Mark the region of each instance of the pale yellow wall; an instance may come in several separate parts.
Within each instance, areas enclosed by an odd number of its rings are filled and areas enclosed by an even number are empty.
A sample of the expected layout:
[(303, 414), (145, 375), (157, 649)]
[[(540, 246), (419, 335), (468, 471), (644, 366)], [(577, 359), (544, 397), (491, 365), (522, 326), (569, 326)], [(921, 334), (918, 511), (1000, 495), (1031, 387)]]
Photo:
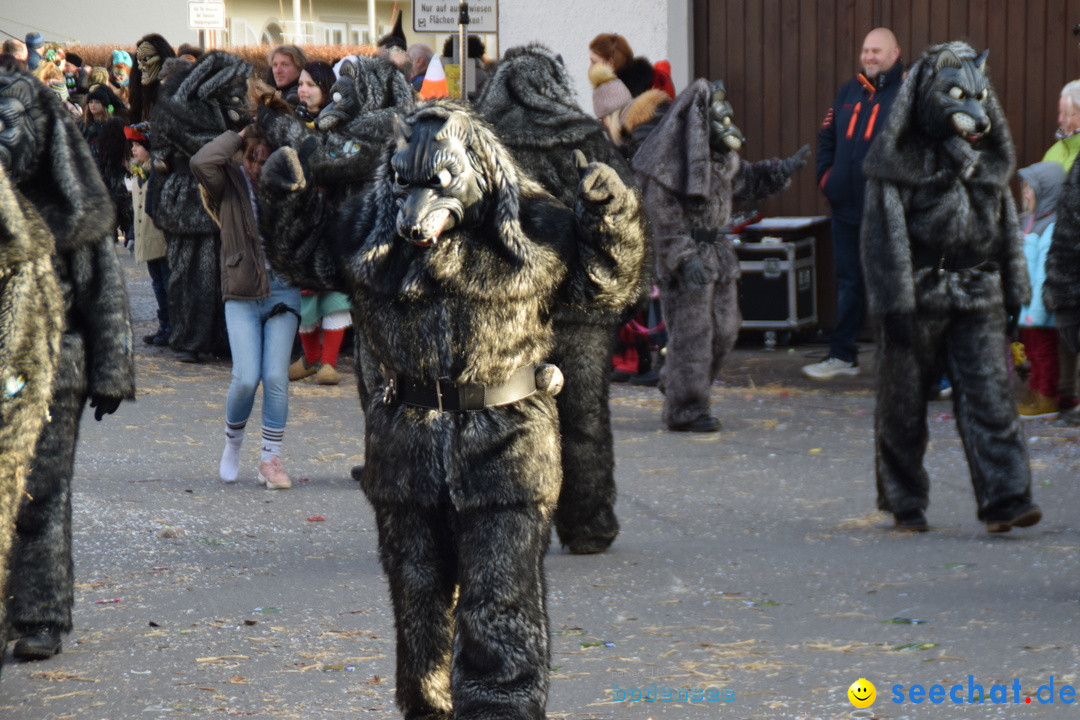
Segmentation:
[[(368, 33), (367, 0), (305, 0), (301, 1), (301, 22), (308, 23), (314, 21), (314, 38), (305, 39), (301, 44), (324, 44), (333, 39), (333, 35), (327, 35), (328, 30), (339, 30), (343, 44), (356, 44), (356, 32), (360, 33), (361, 40), (365, 39), (363, 33)], [(235, 37), (229, 39), (231, 44), (249, 45), (259, 42), (268, 26), (273, 22), (289, 32), (293, 19), (293, 0), (283, 0), (279, 3), (268, 0), (229, 0), (226, 4), (226, 15), (231, 19)], [(377, 4), (378, 29), (376, 37), (368, 39), (372, 44), (390, 30), (393, 2), (380, 0)], [(403, 26), (410, 43), (414, 40), (411, 31), (411, 3), (402, 2), (398, 4), (404, 13)]]

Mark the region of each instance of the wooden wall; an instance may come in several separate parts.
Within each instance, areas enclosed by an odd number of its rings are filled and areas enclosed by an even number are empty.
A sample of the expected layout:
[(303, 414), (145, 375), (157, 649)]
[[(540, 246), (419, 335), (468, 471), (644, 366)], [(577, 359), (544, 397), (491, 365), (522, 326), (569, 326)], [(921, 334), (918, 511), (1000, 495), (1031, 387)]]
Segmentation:
[[(789, 155), (805, 142), (816, 148), (817, 130), (840, 85), (860, 70), (858, 54), (867, 31), (879, 26), (890, 27), (897, 36), (905, 63), (915, 60), (929, 44), (963, 39), (979, 50), (990, 48), (988, 71), (1007, 115), (1016, 145), (1019, 168), (1038, 161), (1054, 140), (1059, 92), (1066, 82), (1080, 78), (1080, 48), (1071, 28), (1080, 22), (1080, 0), (770, 0), (694, 0), (694, 76), (723, 79), (735, 111), (736, 121), (748, 139), (743, 156), (749, 160)], [(827, 206), (816, 187), (812, 167), (806, 167), (784, 194), (762, 205), (766, 215), (826, 214)]]

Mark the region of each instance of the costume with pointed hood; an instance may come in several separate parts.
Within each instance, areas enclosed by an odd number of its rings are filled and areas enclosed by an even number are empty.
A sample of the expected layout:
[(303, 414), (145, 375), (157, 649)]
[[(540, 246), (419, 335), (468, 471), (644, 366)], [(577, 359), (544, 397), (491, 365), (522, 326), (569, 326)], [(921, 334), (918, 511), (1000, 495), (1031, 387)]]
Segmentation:
[(1006, 340), (1006, 323), (1031, 298), (1021, 237), (1009, 184), (1014, 166), (1014, 149), (1006, 120), (985, 71), (986, 53), (979, 55), (964, 42), (932, 46), (913, 66), (893, 105), (886, 126), (868, 153), (862, 170), (867, 180), (861, 234), (862, 258), (870, 311), (878, 320), (878, 391), (875, 415), (876, 470), (879, 508), (893, 513), (899, 527), (925, 531), (929, 481), (923, 462), (927, 439), (926, 405), (942, 369), (952, 383), (957, 426), (968, 458), (979, 518), (992, 533), (1037, 522), (1040, 516), (1032, 502), (1028, 458), (1002, 353)]
[[(645, 294), (651, 277), (644, 251), (638, 258), (626, 257), (620, 266), (625, 272), (625, 304), (600, 311), (565, 302), (556, 307), (554, 351), (548, 360), (560, 368), (565, 378), (565, 390), (557, 397), (562, 445), (563, 484), (554, 521), (561, 543), (575, 553), (599, 552), (609, 547), (619, 530), (614, 508), (616, 496), (613, 443), (608, 398), (612, 348), (618, 328)], [(577, 104), (572, 84), (561, 58), (543, 45), (533, 44), (508, 50), (481, 92), (476, 105), (520, 165), (548, 191), (569, 207), (575, 199), (579, 174), (572, 155), (575, 149), (581, 151), (589, 161), (603, 162), (613, 168), (628, 186), (634, 186), (633, 174), (596, 119), (584, 114)]]

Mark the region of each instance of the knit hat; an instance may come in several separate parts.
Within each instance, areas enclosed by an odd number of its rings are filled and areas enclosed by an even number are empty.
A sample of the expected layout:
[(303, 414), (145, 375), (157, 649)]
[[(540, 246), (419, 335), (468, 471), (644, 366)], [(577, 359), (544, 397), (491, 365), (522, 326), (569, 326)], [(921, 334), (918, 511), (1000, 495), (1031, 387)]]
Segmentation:
[(150, 122), (144, 122), (129, 126), (125, 126), (124, 131), (124, 135), (129, 141), (139, 143), (145, 146), (147, 150), (151, 150), (151, 142), (150, 138), (151, 132)]
[(113, 66), (118, 65), (125, 65), (132, 68), (132, 59), (129, 53), (123, 50), (116, 49), (112, 53), (111, 63)]
[(30, 49), (36, 49), (42, 47), (44, 43), (43, 35), (39, 32), (35, 31), (28, 33), (25, 37), (25, 44)]
[(83, 61), (80, 55), (74, 53), (68, 52), (65, 59), (74, 66), (79, 67), (83, 66)]
[(110, 103), (110, 95), (101, 87), (96, 87), (87, 94), (87, 102), (95, 100), (107, 107)]
[(589, 78), (594, 86), (593, 97), (593, 104), (594, 114), (599, 118), (604, 118), (612, 113), (626, 108), (631, 102), (633, 98), (627, 87), (614, 73), (608, 65), (597, 63), (592, 66), (589, 71)]

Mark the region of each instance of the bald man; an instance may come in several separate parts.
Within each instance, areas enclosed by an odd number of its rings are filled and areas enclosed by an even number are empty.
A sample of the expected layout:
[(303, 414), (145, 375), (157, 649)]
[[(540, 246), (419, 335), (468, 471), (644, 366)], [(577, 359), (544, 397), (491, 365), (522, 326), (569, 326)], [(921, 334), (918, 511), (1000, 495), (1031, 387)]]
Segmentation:
[(876, 28), (865, 37), (860, 54), (861, 72), (842, 86), (826, 115), (819, 133), (817, 153), (817, 177), (819, 185), (829, 202), (837, 289), (836, 317), (830, 338), (829, 354), (824, 361), (802, 367), (805, 377), (822, 380), (859, 374), (857, 341), (862, 329), (865, 315), (865, 289), (860, 260), (859, 231), (863, 208), (864, 181), (862, 163), (873, 137), (884, 127), (887, 114), (899, 89), (903, 73), (903, 64), (900, 59), (901, 50), (892, 31), (886, 28)]

